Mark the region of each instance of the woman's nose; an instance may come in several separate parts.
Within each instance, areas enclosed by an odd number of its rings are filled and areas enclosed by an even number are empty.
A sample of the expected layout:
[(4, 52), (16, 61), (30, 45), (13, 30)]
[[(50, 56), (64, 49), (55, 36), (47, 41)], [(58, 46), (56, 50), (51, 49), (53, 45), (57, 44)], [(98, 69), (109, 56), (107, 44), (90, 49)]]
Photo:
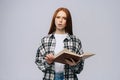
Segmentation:
[(62, 22), (62, 18), (61, 17), (59, 21)]

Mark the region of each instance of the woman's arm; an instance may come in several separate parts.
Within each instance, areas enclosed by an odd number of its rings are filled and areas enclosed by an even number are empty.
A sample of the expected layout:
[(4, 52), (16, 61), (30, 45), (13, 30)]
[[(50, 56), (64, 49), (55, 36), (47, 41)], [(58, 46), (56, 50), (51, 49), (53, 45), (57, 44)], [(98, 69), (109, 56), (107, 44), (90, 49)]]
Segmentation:
[[(77, 64), (69, 67), (76, 73), (79, 74), (83, 69), (84, 64), (84, 60), (82, 60)], [(79, 54), (83, 54), (83, 51), (81, 41), (79, 39), (77, 40), (78, 46), (76, 46), (77, 50), (77, 52), (75, 53)]]
[(41, 43), (37, 51), (36, 55), (35, 62), (40, 70), (43, 72), (47, 69), (49, 69), (52, 65), (53, 64), (48, 64), (48, 63), (45, 59), (45, 55), (47, 54), (45, 49), (44, 42), (44, 38), (43, 40), (42, 38)]

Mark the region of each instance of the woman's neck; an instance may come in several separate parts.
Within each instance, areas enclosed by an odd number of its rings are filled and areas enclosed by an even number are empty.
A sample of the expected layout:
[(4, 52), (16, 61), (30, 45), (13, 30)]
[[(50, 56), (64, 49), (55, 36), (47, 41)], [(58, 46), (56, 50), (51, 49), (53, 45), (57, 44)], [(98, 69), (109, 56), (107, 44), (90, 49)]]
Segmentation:
[(58, 34), (65, 34), (65, 30), (56, 30), (55, 33)]

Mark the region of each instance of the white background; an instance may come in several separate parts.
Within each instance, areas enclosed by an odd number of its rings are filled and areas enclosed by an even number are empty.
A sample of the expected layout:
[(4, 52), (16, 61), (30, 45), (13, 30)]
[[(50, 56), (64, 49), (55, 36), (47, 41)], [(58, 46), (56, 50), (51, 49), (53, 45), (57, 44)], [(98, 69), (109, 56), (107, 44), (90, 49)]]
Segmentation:
[(120, 4), (120, 0), (0, 0), (0, 80), (42, 80), (43, 75), (41, 71), (39, 70), (34, 62), (37, 49), (39, 45), (40, 41), (43, 36), (47, 35), (53, 14), (56, 9), (60, 7), (65, 7), (69, 9), (71, 13), (73, 22), (73, 28), (74, 34), (78, 36), (81, 39), (83, 47), (84, 52), (88, 52), (87, 51), (95, 53), (96, 55), (86, 60), (85, 63), (83, 71), (78, 75), (79, 79), (80, 80), (120, 80), (120, 75), (119, 77), (120, 71), (120, 62), (119, 64), (120, 58), (120, 53), (119, 49), (120, 45), (120, 30)]

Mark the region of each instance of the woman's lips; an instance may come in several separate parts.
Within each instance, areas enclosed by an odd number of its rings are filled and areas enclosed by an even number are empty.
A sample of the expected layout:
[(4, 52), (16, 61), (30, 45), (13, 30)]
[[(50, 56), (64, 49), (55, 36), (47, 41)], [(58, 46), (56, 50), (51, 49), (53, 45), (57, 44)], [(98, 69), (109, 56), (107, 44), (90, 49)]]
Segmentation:
[(62, 26), (62, 24), (57, 24), (60, 26)]

